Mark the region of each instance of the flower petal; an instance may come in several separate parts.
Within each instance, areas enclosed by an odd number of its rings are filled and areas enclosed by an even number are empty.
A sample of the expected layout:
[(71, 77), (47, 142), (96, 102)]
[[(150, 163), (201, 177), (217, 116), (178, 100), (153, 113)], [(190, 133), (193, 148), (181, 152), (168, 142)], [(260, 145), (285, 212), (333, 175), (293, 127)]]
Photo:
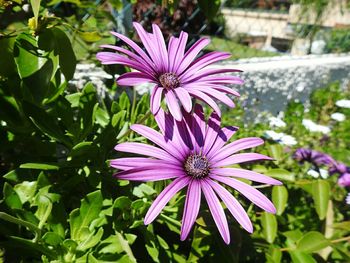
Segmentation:
[(182, 115), (179, 104), (178, 103), (177, 99), (173, 91), (172, 90), (168, 90), (165, 92), (165, 96), (166, 100), (169, 110), (172, 115), (177, 121), (181, 121), (182, 119)]
[(219, 129), (218, 135), (212, 147), (206, 155), (207, 155), (208, 159), (209, 159), (214, 155), (215, 155), (217, 151), (221, 149), (225, 144), (226, 142), (230, 140), (230, 139), (236, 132), (239, 128), (234, 126), (226, 126), (228, 127), (223, 127), (220, 131)]
[(169, 57), (173, 58), (169, 60), (170, 65), (169, 66), (170, 72), (176, 72), (176, 69), (178, 69), (179, 65), (183, 59), (185, 51), (188, 35), (186, 32), (182, 31), (181, 31), (180, 35), (176, 42), (176, 48), (174, 48), (170, 50), (170, 45), (169, 48)]
[(209, 159), (213, 162), (216, 162), (225, 158), (239, 151), (246, 149), (255, 147), (263, 144), (264, 142), (262, 139), (254, 137), (251, 137), (247, 138), (243, 138), (235, 141), (225, 146), (218, 151), (217, 152), (213, 158)]
[(230, 235), (227, 220), (223, 209), (221, 205), (219, 200), (208, 182), (204, 179), (205, 180), (201, 180), (201, 187), (208, 204), (209, 208), (214, 220), (217, 227), (225, 243), (228, 244), (230, 243)]
[(204, 143), (204, 138), (205, 134), (206, 124), (205, 120), (202, 106), (199, 104), (195, 104), (193, 114), (187, 113), (184, 114), (184, 118), (186, 122), (193, 146), (193, 148), (195, 152), (199, 152), (201, 147), (203, 147)]
[(181, 87), (178, 87), (175, 89), (174, 90), (182, 105), (184, 109), (188, 112), (190, 112), (192, 109), (192, 102), (191, 98), (189, 94), (186, 90)]
[(166, 142), (163, 135), (153, 129), (141, 124), (132, 124), (130, 128), (134, 131), (146, 138), (148, 139), (162, 148), (170, 154), (180, 161), (184, 158), (183, 157), (179, 152), (177, 149), (176, 145), (175, 145), (170, 141)]
[(181, 234), (180, 238), (182, 241), (186, 239), (198, 215), (201, 201), (201, 188), (200, 183), (196, 180), (192, 180), (189, 185), (188, 188), (186, 198), (183, 215), (182, 220), (181, 230)]
[(225, 69), (227, 68), (219, 69), (211, 69), (213, 68), (208, 69), (206, 68), (199, 71), (192, 75), (187, 75), (186, 73), (186, 77), (182, 77), (181, 80), (184, 83), (191, 82), (199, 80), (199, 82), (201, 78), (206, 77), (212, 75), (220, 74), (224, 73), (241, 72), (241, 70), (233, 69)]
[(207, 181), (214, 190), (216, 193), (222, 200), (233, 216), (242, 227), (250, 233), (254, 232), (253, 231), (253, 226), (250, 219), (241, 204), (233, 197), (231, 193), (222, 186), (216, 182), (212, 180), (207, 180)]
[(242, 178), (261, 183), (273, 185), (279, 185), (283, 184), (281, 182), (277, 180), (262, 174), (258, 173), (248, 170), (236, 168), (219, 168), (215, 169), (215, 168), (211, 170), (211, 173), (216, 175), (223, 176), (230, 176)]
[(212, 167), (218, 167), (231, 165), (241, 163), (259, 160), (273, 160), (273, 158), (261, 154), (253, 153), (242, 153), (240, 154), (235, 154), (217, 162), (212, 165)]
[(221, 115), (221, 111), (217, 104), (216, 104), (214, 100), (204, 93), (197, 90), (192, 89), (183, 87), (188, 91), (188, 93), (197, 98), (203, 101), (209, 105), (220, 117)]
[(257, 190), (251, 186), (242, 182), (232, 178), (219, 176), (211, 175), (210, 178), (214, 179), (227, 185), (237, 190), (238, 191), (248, 199), (255, 204), (264, 210), (270, 213), (276, 213), (276, 209), (272, 202), (264, 195)]
[(208, 95), (209, 96), (214, 98), (222, 102), (228, 106), (232, 108), (236, 106), (235, 105), (231, 99), (226, 95), (223, 93), (212, 88), (207, 87), (195, 86), (197, 87), (193, 87), (192, 89), (200, 91)]
[(162, 98), (162, 94), (164, 89), (162, 87), (156, 86), (155, 86), (152, 91), (151, 97), (150, 100), (150, 105), (152, 114), (157, 114), (157, 113), (160, 108)]
[(158, 46), (159, 56), (160, 54), (160, 59), (162, 62), (164, 72), (165, 71), (167, 71), (169, 62), (168, 59), (168, 54), (165, 43), (164, 38), (161, 31), (157, 25), (156, 24), (152, 24), (153, 34), (154, 32), (154, 37), (156, 40)]
[(113, 175), (118, 179), (122, 180), (137, 181), (157, 181), (175, 178), (178, 177), (182, 177), (186, 176), (181, 168), (177, 169), (172, 168), (168, 167), (161, 168), (161, 167), (157, 165), (152, 165), (154, 166), (148, 165), (150, 166), (146, 166), (134, 168), (122, 171), (115, 174)]
[(180, 163), (177, 159), (165, 151), (161, 149), (157, 148), (153, 146), (141, 143), (131, 142), (127, 142), (116, 145), (114, 149), (118, 151), (131, 153), (144, 155), (149, 156), (163, 160), (171, 161), (172, 162), (176, 163)]
[(156, 83), (156, 81), (151, 77), (141, 72), (127, 72), (129, 73), (125, 73), (118, 77), (117, 80), (118, 85), (125, 86), (133, 86), (147, 82), (152, 82)]
[(175, 72), (179, 75), (185, 70), (196, 57), (202, 49), (210, 43), (210, 39), (206, 38), (202, 38), (192, 45), (190, 49), (186, 52), (181, 62), (178, 67), (178, 68), (175, 69)]
[(161, 211), (174, 195), (182, 189), (189, 184), (190, 179), (191, 178), (186, 176), (186, 177), (177, 178), (162, 191), (155, 200), (152, 204), (147, 213), (144, 220), (144, 224), (147, 225), (154, 221), (155, 218), (159, 215)]
[(142, 157), (129, 157), (125, 158), (121, 158), (110, 160), (110, 166), (117, 169), (124, 170), (132, 169), (132, 168), (156, 165), (162, 168), (166, 167), (170, 169), (174, 168), (175, 169), (180, 166), (176, 164), (162, 160)]
[(205, 139), (203, 149), (203, 154), (206, 155), (209, 150), (210, 150), (218, 135), (219, 130), (220, 130), (221, 119), (214, 111), (210, 116), (209, 120), (208, 121)]

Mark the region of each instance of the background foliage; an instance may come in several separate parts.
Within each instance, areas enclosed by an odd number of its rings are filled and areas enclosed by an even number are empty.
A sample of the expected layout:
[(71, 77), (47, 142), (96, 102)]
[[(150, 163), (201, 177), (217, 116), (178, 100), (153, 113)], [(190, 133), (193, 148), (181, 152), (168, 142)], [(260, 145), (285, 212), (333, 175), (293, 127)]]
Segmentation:
[[(155, 128), (155, 122), (149, 115), (149, 95), (139, 96), (119, 92), (120, 88), (111, 83), (109, 90), (102, 91), (88, 82), (82, 90), (68, 83), (72, 78), (78, 61), (92, 59), (99, 43), (107, 40), (107, 26), (119, 26), (109, 10), (120, 10), (124, 7), (120, 1), (93, 2), (89, 1), (30, 1), (31, 11), (23, 13), (23, 6), (28, 3), (19, 1), (2, 2), (2, 14), (9, 19), (0, 19), (4, 30), (0, 37), (0, 136), (1, 140), (0, 163), (2, 193), (0, 205), (0, 249), (3, 262), (249, 262), (332, 262), (349, 261), (349, 249), (350, 215), (348, 207), (344, 202), (346, 191), (336, 184), (336, 175), (325, 179), (314, 179), (307, 175), (308, 165), (300, 165), (291, 158), (294, 148), (286, 148), (273, 141), (269, 141), (257, 150), (275, 158), (275, 162), (246, 166), (283, 181), (285, 185), (259, 189), (273, 200), (277, 208), (277, 215), (272, 215), (261, 211), (238, 196), (252, 219), (256, 231), (251, 236), (242, 230), (233, 218), (229, 218), (232, 243), (227, 247), (221, 239), (206, 207), (202, 210), (189, 240), (183, 242), (179, 241), (180, 223), (185, 193), (177, 195), (153, 224), (144, 227), (143, 218), (152, 201), (164, 187), (165, 183), (132, 183), (114, 180), (107, 161), (116, 156), (112, 149), (116, 144), (125, 141), (140, 141), (145, 140), (128, 131), (131, 124), (142, 122)], [(341, 111), (350, 119), (350, 110), (337, 108), (335, 101), (350, 95), (340, 89), (338, 83), (314, 92), (311, 98), (312, 107), (305, 113), (303, 104), (291, 103), (284, 118), (288, 126), (280, 129), (298, 138), (299, 146), (311, 147), (330, 154), (335, 158), (349, 164), (350, 122), (336, 123), (329, 118), (334, 111)], [(269, 128), (266, 124), (244, 125), (241, 112), (239, 108), (224, 114), (224, 124), (234, 124), (242, 127), (237, 137), (260, 136)], [(315, 121), (332, 126), (332, 133), (326, 138), (320, 134), (310, 134), (300, 123), (305, 115)], [(212, 10), (211, 1), (201, 1), (204, 14)], [(121, 68), (108, 68), (109, 72), (120, 72)]]

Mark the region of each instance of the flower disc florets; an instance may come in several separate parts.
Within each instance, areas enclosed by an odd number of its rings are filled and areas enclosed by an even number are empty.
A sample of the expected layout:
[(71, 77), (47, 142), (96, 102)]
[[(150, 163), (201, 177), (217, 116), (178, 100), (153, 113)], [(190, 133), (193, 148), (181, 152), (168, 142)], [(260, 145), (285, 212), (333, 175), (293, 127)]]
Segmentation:
[(184, 164), (184, 168), (187, 175), (192, 177), (196, 179), (199, 179), (204, 178), (208, 176), (210, 171), (209, 167), (209, 163), (206, 157), (200, 155), (194, 154), (190, 154), (187, 158)]
[(168, 90), (174, 89), (178, 87), (180, 83), (180, 82), (176, 74), (174, 73), (165, 73), (161, 75), (160, 74), (159, 81), (164, 88)]

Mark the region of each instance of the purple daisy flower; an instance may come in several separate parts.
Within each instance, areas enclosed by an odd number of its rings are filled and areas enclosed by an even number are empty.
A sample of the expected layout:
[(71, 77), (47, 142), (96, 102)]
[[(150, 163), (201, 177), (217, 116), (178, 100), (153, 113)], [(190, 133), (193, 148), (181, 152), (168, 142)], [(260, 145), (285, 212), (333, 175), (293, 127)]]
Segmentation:
[(293, 158), (301, 163), (306, 162), (304, 161), (309, 162), (317, 166), (323, 165), (328, 166), (332, 166), (335, 162), (332, 157), (324, 153), (319, 152), (314, 150), (304, 148), (300, 148), (298, 149), (297, 149), (293, 156)]
[(213, 98), (222, 102), (230, 107), (235, 107), (234, 102), (224, 93), (240, 96), (237, 92), (226, 86), (226, 84), (242, 84), (243, 80), (238, 77), (229, 75), (219, 76), (215, 76), (216, 74), (232, 72), (239, 72), (239, 70), (231, 69), (218, 69), (208, 68), (207, 66), (230, 57), (230, 53), (213, 51), (198, 58), (197, 57), (201, 50), (211, 42), (208, 38), (201, 38), (190, 48), (185, 52), (186, 45), (188, 37), (187, 33), (181, 32), (178, 38), (172, 36), (169, 41), (168, 46), (166, 46), (163, 36), (158, 26), (153, 24), (153, 33), (146, 32), (140, 24), (135, 22), (134, 25), (140, 39), (144, 45), (145, 51), (130, 39), (116, 32), (110, 32), (127, 44), (134, 52), (112, 45), (103, 45), (100, 47), (112, 49), (118, 52), (101, 52), (97, 53), (97, 59), (104, 64), (118, 64), (125, 65), (137, 71), (123, 74), (116, 80), (119, 85), (132, 86), (146, 82), (155, 83), (150, 100), (152, 113), (156, 114), (160, 108), (161, 101), (163, 94), (170, 112), (176, 120), (180, 121), (182, 117), (182, 113), (179, 101), (187, 113), (192, 110), (192, 102), (191, 97), (197, 98), (208, 104), (220, 116), (220, 109)]
[(168, 179), (174, 179), (158, 196), (149, 209), (143, 222), (147, 225), (151, 223), (175, 194), (187, 186), (187, 192), (182, 221), (181, 232), (181, 241), (186, 239), (199, 213), (202, 191), (208, 204), (210, 212), (225, 243), (230, 243), (230, 235), (227, 220), (219, 199), (220, 198), (237, 221), (244, 229), (251, 233), (253, 229), (252, 223), (242, 206), (222, 184), (232, 187), (256, 205), (270, 213), (275, 213), (275, 208), (272, 202), (255, 188), (237, 179), (242, 178), (265, 184), (280, 185), (279, 181), (261, 174), (244, 169), (228, 167), (232, 165), (259, 160), (271, 160), (271, 158), (257, 153), (236, 153), (242, 150), (258, 146), (264, 143), (261, 138), (243, 138), (225, 145), (238, 128), (232, 126), (220, 128), (221, 119), (214, 111), (207, 122), (205, 121), (202, 106), (195, 104), (193, 116), (183, 110), (184, 118), (180, 121), (176, 121), (171, 115), (166, 113), (161, 109), (155, 117), (161, 132), (160, 133), (146, 126), (137, 124), (131, 126), (132, 130), (143, 136), (158, 146), (157, 147), (141, 143), (129, 142), (119, 144), (114, 149), (118, 151), (144, 155), (152, 158), (137, 157), (119, 158), (111, 161), (111, 166), (118, 169), (123, 170), (115, 174), (116, 178), (133, 181), (156, 181)]

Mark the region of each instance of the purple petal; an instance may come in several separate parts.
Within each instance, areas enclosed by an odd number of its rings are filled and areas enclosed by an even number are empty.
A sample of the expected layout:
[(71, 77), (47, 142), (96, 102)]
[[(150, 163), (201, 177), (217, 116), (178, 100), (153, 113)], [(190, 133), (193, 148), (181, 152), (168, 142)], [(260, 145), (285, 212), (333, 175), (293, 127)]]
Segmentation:
[(174, 90), (182, 105), (184, 109), (188, 112), (190, 112), (192, 109), (192, 101), (190, 96), (188, 92), (184, 89), (180, 87), (178, 87)]
[(188, 76), (194, 75), (196, 72), (209, 65), (218, 61), (226, 59), (230, 57), (229, 53), (213, 51), (213, 52), (208, 53), (192, 62), (190, 66), (188, 68), (180, 77), (182, 79), (188, 78)]
[(242, 178), (257, 182), (273, 185), (279, 185), (283, 184), (279, 181), (268, 176), (251, 171), (243, 169), (235, 168), (215, 168), (211, 170), (211, 173), (216, 175), (223, 176), (230, 176)]
[(209, 183), (204, 179), (205, 180), (201, 180), (201, 185), (204, 195), (206, 199), (211, 213), (218, 229), (225, 243), (228, 244), (230, 243), (230, 235), (227, 220), (223, 209), (221, 205), (219, 200), (215, 194)]
[(159, 54), (163, 65), (164, 65), (163, 70), (166, 71), (168, 70), (168, 65), (169, 63), (168, 58), (168, 54), (165, 43), (164, 38), (161, 31), (157, 25), (156, 24), (152, 24), (152, 27), (153, 31), (158, 47)]
[(221, 119), (215, 112), (213, 112), (210, 117), (208, 121), (207, 129), (204, 143), (203, 150), (203, 154), (206, 155), (208, 151), (212, 148), (213, 144), (215, 141), (217, 136), (220, 129)]
[(209, 159), (213, 162), (216, 162), (225, 158), (239, 151), (246, 149), (255, 147), (260, 145), (264, 143), (262, 139), (254, 137), (251, 137), (247, 138), (243, 138), (235, 141), (225, 146), (218, 151), (217, 152), (213, 158)]
[(150, 97), (150, 102), (151, 112), (155, 115), (158, 111), (160, 108), (162, 96), (163, 88), (158, 86), (155, 86), (152, 91), (151, 98)]
[(114, 149), (118, 151), (131, 153), (144, 155), (149, 156), (163, 160), (169, 161), (173, 162), (177, 164), (180, 163), (177, 159), (165, 151), (163, 150), (150, 145), (140, 143), (130, 142), (127, 142), (116, 145)]
[(272, 160), (274, 159), (261, 154), (253, 153), (243, 153), (239, 154), (235, 154), (231, 156), (219, 161), (216, 163), (214, 163), (212, 167), (219, 167), (231, 165), (236, 164), (253, 161), (260, 160)]
[(209, 159), (214, 155), (215, 155), (217, 151), (218, 151), (224, 146), (226, 142), (230, 140), (230, 139), (236, 132), (239, 128), (234, 126), (226, 126), (228, 127), (223, 127), (220, 131), (219, 129), (218, 135), (212, 147), (207, 154), (207, 156)]
[(181, 121), (182, 119), (182, 114), (176, 97), (173, 91), (172, 90), (168, 90), (165, 92), (165, 96), (166, 100), (169, 110), (172, 115), (176, 120)]
[(272, 202), (265, 196), (257, 190), (251, 186), (242, 182), (232, 178), (219, 176), (211, 175), (210, 177), (231, 187), (235, 189), (256, 205), (263, 209), (264, 210), (270, 213), (276, 213), (276, 209)]
[(181, 162), (183, 160), (183, 156), (181, 154), (177, 149), (176, 145), (175, 145), (170, 141), (166, 142), (164, 136), (151, 128), (148, 127), (144, 125), (138, 124), (133, 124), (130, 128), (134, 131), (146, 138), (148, 139), (162, 148)]
[(250, 219), (247, 214), (246, 212), (239, 202), (233, 197), (231, 193), (222, 186), (216, 182), (211, 180), (207, 180), (207, 181), (217, 194), (222, 200), (233, 216), (242, 227), (250, 233), (254, 232), (253, 231), (253, 226)]
[(128, 50), (117, 46), (111, 45), (105, 44), (107, 45), (103, 45), (99, 46), (102, 48), (107, 48), (112, 49), (127, 55), (128, 56), (133, 59), (147, 68), (150, 74), (153, 73), (155, 73), (154, 69), (150, 66), (149, 66), (147, 62), (143, 57), (136, 54)]
[(122, 170), (126, 170), (138, 167), (142, 167), (151, 165), (152, 166), (156, 165), (162, 168), (166, 167), (170, 169), (174, 168), (175, 169), (179, 167), (179, 166), (180, 165), (169, 162), (157, 159), (153, 159), (142, 157), (129, 157), (125, 158), (122, 158), (114, 159), (110, 161), (110, 166), (114, 168)]
[(148, 73), (148, 68), (139, 63), (124, 56), (111, 52), (98, 52), (96, 56), (97, 59), (101, 61), (102, 64), (119, 64), (127, 66), (142, 72), (147, 73)]
[(181, 229), (181, 234), (180, 238), (182, 241), (186, 239), (192, 227), (195, 222), (198, 215), (201, 201), (201, 188), (200, 183), (196, 180), (192, 180), (189, 185), (188, 188), (186, 198), (183, 215)]
[(199, 152), (201, 147), (203, 147), (204, 143), (204, 138), (205, 134), (206, 124), (205, 120), (202, 106), (199, 104), (195, 104), (194, 109), (194, 111), (192, 115), (188, 113), (184, 114), (185, 119), (191, 139), (191, 140), (193, 144), (193, 148), (195, 152)]
[(148, 75), (141, 72), (127, 72), (129, 73), (125, 73), (118, 77), (117, 81), (118, 85), (125, 86), (133, 86), (147, 82), (151, 82), (156, 83), (156, 80), (151, 77)]
[(152, 62), (148, 56), (137, 44), (127, 37), (123, 35), (116, 32), (112, 32), (110, 33), (117, 37), (123, 41), (127, 44), (139, 54), (148, 64), (150, 66), (154, 69), (155, 67), (154, 63)]
[(236, 106), (235, 105), (231, 99), (226, 95), (223, 93), (216, 90), (212, 88), (206, 87), (196, 86), (198, 87), (193, 87), (192, 89), (200, 91), (207, 94), (208, 95), (222, 102), (228, 106), (232, 108)]
[(195, 73), (194, 75), (187, 75), (186, 73), (186, 78), (184, 77), (180, 78), (183, 83), (191, 82), (199, 80), (199, 82), (201, 78), (206, 77), (212, 75), (225, 73), (236, 72), (241, 72), (240, 70), (234, 69), (203, 69)]
[(147, 52), (156, 65), (158, 69), (162, 69), (162, 63), (160, 57), (156, 51), (155, 50), (154, 46), (154, 42), (152, 38), (152, 34), (147, 33), (139, 23), (135, 22), (133, 22), (134, 28), (136, 29), (137, 33), (143, 44)]
[(244, 82), (242, 79), (236, 76), (225, 75), (223, 76), (209, 76), (201, 78), (198, 82), (199, 83), (217, 83), (217, 84), (221, 83), (228, 84), (243, 84)]
[(191, 47), (186, 53), (179, 66), (176, 70), (175, 72), (179, 75), (185, 70), (196, 57), (202, 49), (210, 43), (210, 39), (206, 38), (201, 38), (193, 45)]
[(154, 166), (148, 165), (150, 166), (139, 167), (126, 170), (114, 174), (114, 177), (121, 180), (138, 181), (157, 181), (175, 178), (178, 177), (182, 177), (186, 176), (181, 167), (178, 169), (176, 169), (168, 167), (161, 168), (161, 167), (157, 165), (152, 165)]
[(197, 98), (203, 101), (209, 105), (220, 117), (221, 115), (221, 111), (217, 104), (216, 104), (214, 100), (204, 93), (197, 90), (189, 89), (191, 88), (187, 88), (183, 87), (188, 91), (188, 93)]
[(169, 61), (170, 65), (169, 66), (170, 72), (176, 72), (176, 70), (179, 66), (179, 65), (182, 60), (184, 56), (188, 35), (186, 32), (181, 31), (179, 38), (174, 41), (173, 48), (170, 49), (170, 45), (169, 48)]
[(228, 87), (221, 85), (214, 85), (210, 86), (214, 89), (215, 89), (219, 91), (234, 95), (235, 96), (240, 97), (240, 94), (236, 91), (229, 87)]
[(163, 190), (152, 204), (147, 213), (144, 220), (144, 224), (147, 225), (154, 221), (155, 218), (159, 215), (161, 211), (174, 195), (182, 189), (189, 184), (190, 179), (191, 178), (186, 176), (186, 177), (177, 178)]

